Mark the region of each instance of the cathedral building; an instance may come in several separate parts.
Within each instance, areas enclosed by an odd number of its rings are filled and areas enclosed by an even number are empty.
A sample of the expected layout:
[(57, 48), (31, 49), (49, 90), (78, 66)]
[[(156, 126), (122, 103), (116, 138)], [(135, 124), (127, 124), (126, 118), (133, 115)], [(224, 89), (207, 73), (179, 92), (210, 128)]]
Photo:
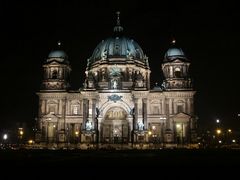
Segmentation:
[(91, 57), (86, 62), (85, 80), (83, 86), (78, 90), (70, 90), (69, 80), (71, 69), (71, 61), (63, 50), (55, 50), (50, 53), (43, 65), (43, 77), (40, 91), (37, 94), (39, 98), (39, 109), (37, 121), (37, 128), (36, 141), (40, 143), (57, 144), (96, 144), (100, 146), (112, 144), (123, 144), (127, 146), (141, 144), (187, 144), (196, 140), (196, 117), (194, 113), (194, 92), (189, 72), (190, 61), (185, 55), (181, 48), (178, 48), (173, 45), (168, 49), (163, 58), (162, 66), (158, 68), (163, 70), (164, 80), (161, 86), (150, 87), (150, 78), (151, 72), (149, 64), (151, 62), (136, 41), (125, 36), (124, 37), (123, 28), (120, 24), (119, 13), (117, 13), (117, 22), (112, 36), (100, 42), (93, 52)]

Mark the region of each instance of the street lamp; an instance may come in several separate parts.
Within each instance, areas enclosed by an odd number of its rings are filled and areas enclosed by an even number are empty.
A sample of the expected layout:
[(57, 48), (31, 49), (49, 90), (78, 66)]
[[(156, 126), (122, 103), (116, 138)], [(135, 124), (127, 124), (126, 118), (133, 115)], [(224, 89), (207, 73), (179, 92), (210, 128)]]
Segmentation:
[(76, 131), (75, 132), (76, 137), (78, 137), (79, 133), (80, 132)]
[(35, 142), (31, 139), (29, 141), (28, 139), (28, 144), (31, 145)]
[(231, 137), (232, 131), (233, 130), (229, 129), (228, 128), (227, 132), (226, 136), (227, 135), (226, 139), (226, 143), (229, 144), (231, 144), (231, 139), (232, 135)]
[(216, 132), (219, 136), (221, 133), (221, 129), (217, 129)]
[(152, 135), (152, 131), (150, 130), (149, 129), (148, 134), (151, 142), (152, 139), (151, 136)]
[(19, 132), (21, 136), (24, 134), (23, 130), (19, 130), (21, 131)]
[(8, 135), (6, 134), (3, 135), (3, 140), (6, 141), (8, 139)]
[(79, 141), (79, 131), (76, 130), (75, 133), (76, 141), (75, 141), (77, 145)]
[(222, 137), (220, 136), (222, 132), (222, 130), (220, 129), (216, 129), (217, 139), (216, 139), (220, 145), (222, 142), (220, 138)]
[(23, 128), (18, 128), (19, 138), (19, 142), (21, 145), (23, 137), (24, 133), (24, 132)]
[(8, 136), (9, 135), (5, 133), (4, 135), (3, 133), (3, 139), (4, 149), (6, 147)]

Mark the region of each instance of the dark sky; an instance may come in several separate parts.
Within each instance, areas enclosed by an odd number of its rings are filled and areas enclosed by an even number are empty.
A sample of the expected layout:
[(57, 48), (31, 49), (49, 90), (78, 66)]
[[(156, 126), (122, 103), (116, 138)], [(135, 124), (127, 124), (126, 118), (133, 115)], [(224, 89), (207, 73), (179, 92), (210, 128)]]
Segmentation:
[(33, 123), (37, 113), (38, 100), (35, 92), (39, 90), (41, 81), (42, 70), (41, 66), (50, 51), (55, 47), (58, 40), (62, 41), (64, 48), (68, 55), (72, 67), (71, 80), (73, 89), (78, 89), (83, 81), (87, 58), (91, 56), (94, 49), (100, 41), (112, 35), (112, 30), (115, 23), (115, 14), (117, 10), (121, 11), (121, 23), (124, 28), (125, 35), (137, 41), (149, 59), (152, 85), (156, 82), (162, 82), (161, 65), (164, 54), (168, 48), (172, 37), (176, 38), (178, 47), (180, 46), (192, 62), (191, 71), (197, 93), (195, 109), (198, 116), (200, 127), (207, 127), (213, 124), (216, 118), (220, 119), (224, 125), (234, 128), (240, 127), (240, 118), (236, 115), (240, 113), (239, 76), (239, 54), (240, 28), (238, 27), (240, 16), (240, 12), (237, 5), (229, 2), (224, 4), (217, 1), (212, 1), (207, 3), (173, 2), (165, 3), (149, 0), (142, 3), (136, 0), (130, 1), (111, 1), (104, 0), (97, 2), (91, 0), (85, 1), (28, 1), (2, 0), (0, 6), (0, 32), (2, 51), (0, 55), (1, 65), (1, 109), (0, 128), (8, 127), (18, 122)]

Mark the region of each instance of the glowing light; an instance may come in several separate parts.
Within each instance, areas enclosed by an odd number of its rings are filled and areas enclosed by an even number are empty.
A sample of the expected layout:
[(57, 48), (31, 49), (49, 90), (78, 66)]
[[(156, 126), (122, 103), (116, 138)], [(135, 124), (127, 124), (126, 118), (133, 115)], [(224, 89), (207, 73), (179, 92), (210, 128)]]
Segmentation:
[(234, 143), (237, 141), (234, 139), (231, 141)]
[(156, 126), (152, 126), (152, 129), (155, 130), (156, 130)]
[(176, 42), (176, 40), (174, 38), (172, 41), (172, 44), (175, 44)]
[(75, 131), (75, 135), (78, 136), (79, 135), (79, 131)]
[(230, 129), (228, 129), (228, 132), (231, 133), (233, 131)]
[(29, 144), (33, 144), (34, 141), (30, 139), (28, 142)]
[(4, 134), (3, 137), (4, 140), (7, 140), (8, 136), (7, 134)]
[(147, 133), (150, 135), (152, 135), (152, 132), (150, 131)]
[(221, 140), (218, 141), (220, 145), (222, 142)]
[(89, 108), (89, 114), (92, 114), (92, 110), (93, 109)]
[(23, 130), (20, 130), (19, 133), (21, 136), (24, 134)]
[(176, 124), (177, 129), (178, 128), (181, 128), (181, 125), (180, 124)]
[(57, 125), (53, 125), (54, 129), (56, 126)]
[(220, 123), (220, 120), (218, 119), (217, 118), (216, 123)]
[(221, 130), (219, 129), (216, 130), (217, 134), (221, 134)]

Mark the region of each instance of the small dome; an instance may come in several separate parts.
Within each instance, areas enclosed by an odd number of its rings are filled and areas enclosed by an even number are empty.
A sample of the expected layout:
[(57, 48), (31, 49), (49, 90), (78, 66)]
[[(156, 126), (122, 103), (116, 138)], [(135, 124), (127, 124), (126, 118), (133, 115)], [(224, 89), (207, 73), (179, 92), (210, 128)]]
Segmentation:
[(167, 51), (164, 56), (164, 62), (174, 61), (178, 59), (178, 60), (187, 61), (189, 60), (187, 59), (185, 54), (182, 49), (176, 46), (176, 41), (174, 38), (171, 43), (171, 46)]
[(184, 51), (183, 53), (182, 49), (176, 48), (171, 48), (166, 52), (166, 56), (168, 57), (173, 56), (185, 56)]
[(53, 50), (55, 51), (51, 51), (48, 56), (48, 58), (63, 58), (63, 59), (67, 58), (67, 55), (64, 51), (60, 50)]
[(70, 63), (68, 61), (68, 57), (66, 53), (62, 50), (54, 50), (50, 52), (47, 59), (47, 63), (52, 61), (56, 61), (62, 63), (68, 63), (66, 64)]
[(167, 52), (165, 53), (164, 60), (167, 61), (171, 60), (180, 59), (187, 60), (187, 59), (184, 53), (181, 48), (171, 47), (173, 48), (169, 48)]

